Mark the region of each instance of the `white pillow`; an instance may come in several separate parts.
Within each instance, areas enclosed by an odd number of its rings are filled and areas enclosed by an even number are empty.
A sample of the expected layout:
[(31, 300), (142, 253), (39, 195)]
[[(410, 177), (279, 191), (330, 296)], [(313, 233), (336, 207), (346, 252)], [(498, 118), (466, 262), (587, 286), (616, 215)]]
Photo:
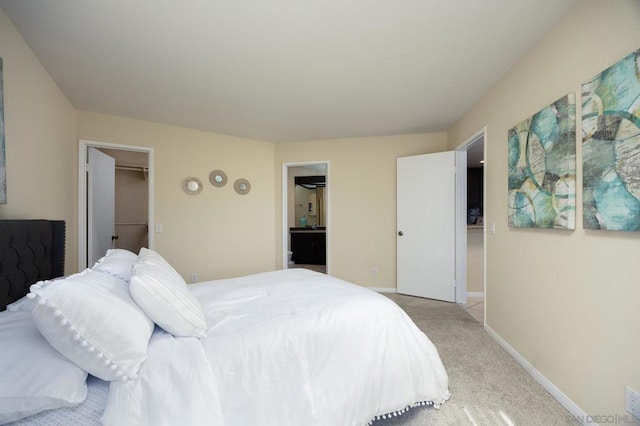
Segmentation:
[(200, 304), (190, 292), (185, 282), (175, 269), (156, 252), (142, 247), (134, 265), (130, 283), (130, 291), (133, 298), (136, 302), (152, 320), (166, 331), (175, 336), (206, 338), (206, 321)]
[(31, 312), (32, 306), (31, 300), (26, 297), (22, 297), (16, 301), (6, 306), (6, 310), (10, 312)]
[(135, 378), (141, 364), (146, 357), (146, 349), (154, 327), (153, 323), (130, 297), (127, 283), (112, 275), (89, 270), (85, 271), (62, 280), (40, 282), (31, 286), (31, 293), (27, 296), (34, 300), (32, 313), (37, 327), (50, 344), (74, 363), (93, 375), (106, 381)]
[(137, 259), (137, 255), (130, 251), (123, 249), (109, 249), (103, 257), (97, 261), (91, 270), (105, 272), (120, 278), (128, 283), (130, 279), (133, 265)]
[[(25, 312), (32, 312), (32, 299), (25, 296), (10, 304), (6, 305), (6, 310), (12, 312), (24, 311)], [(64, 279), (68, 277), (57, 277), (50, 280), (55, 280)]]
[(87, 373), (67, 359), (50, 346), (37, 329), (30, 312), (2, 312), (0, 316), (0, 345), (1, 349), (0, 376), (0, 424), (11, 422), (37, 413), (44, 410), (77, 405), (85, 400), (87, 393), (86, 381)]

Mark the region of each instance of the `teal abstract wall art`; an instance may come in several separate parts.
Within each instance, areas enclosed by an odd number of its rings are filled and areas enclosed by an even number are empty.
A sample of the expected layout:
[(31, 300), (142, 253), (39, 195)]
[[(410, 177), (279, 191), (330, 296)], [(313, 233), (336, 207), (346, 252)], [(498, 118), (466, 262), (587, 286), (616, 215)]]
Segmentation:
[(575, 229), (576, 157), (576, 127), (575, 94), (568, 94), (535, 114), (508, 131), (508, 161), (509, 165), (508, 198), (508, 224), (512, 227)]
[(3, 82), (3, 61), (0, 57), (0, 204), (7, 204), (7, 196), (6, 173), (5, 150), (5, 136), (4, 125)]
[(582, 85), (583, 212), (583, 228), (590, 229), (629, 231), (640, 231), (640, 48)]

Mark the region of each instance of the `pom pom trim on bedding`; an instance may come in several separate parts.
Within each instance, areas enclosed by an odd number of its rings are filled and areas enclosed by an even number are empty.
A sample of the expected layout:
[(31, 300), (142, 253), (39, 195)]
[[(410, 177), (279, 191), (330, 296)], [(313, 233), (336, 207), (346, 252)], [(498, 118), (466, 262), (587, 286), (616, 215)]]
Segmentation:
[(370, 420), (366, 425), (371, 426), (375, 423), (374, 422), (379, 420), (388, 419), (400, 416), (409, 411), (410, 409), (422, 406), (430, 406), (437, 410), (447, 400), (443, 400), (442, 402), (436, 403), (432, 401), (422, 401), (409, 405), (404, 408), (400, 410), (389, 412), (381, 415), (377, 415)]

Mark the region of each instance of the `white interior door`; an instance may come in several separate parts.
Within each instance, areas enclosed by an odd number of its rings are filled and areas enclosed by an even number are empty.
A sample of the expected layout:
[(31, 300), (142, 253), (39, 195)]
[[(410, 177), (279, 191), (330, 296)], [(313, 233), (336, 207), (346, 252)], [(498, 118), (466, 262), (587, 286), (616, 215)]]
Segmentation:
[(87, 240), (88, 255), (87, 266), (91, 267), (97, 260), (101, 258), (112, 245), (112, 238), (115, 234), (115, 159), (94, 148), (90, 147), (88, 151), (87, 196), (87, 213), (88, 217)]
[(397, 293), (447, 301), (455, 302), (455, 268), (456, 264), (455, 239), (456, 208), (455, 203), (455, 151), (397, 158)]

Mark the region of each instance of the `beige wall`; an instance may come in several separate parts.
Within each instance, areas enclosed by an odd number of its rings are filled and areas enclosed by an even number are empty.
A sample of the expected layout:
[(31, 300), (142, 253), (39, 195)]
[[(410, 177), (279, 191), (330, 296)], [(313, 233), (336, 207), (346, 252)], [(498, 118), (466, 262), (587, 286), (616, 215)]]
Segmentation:
[[(274, 144), (172, 126), (86, 112), (78, 112), (78, 138), (96, 141), (154, 148), (155, 196), (154, 208), (155, 222), (163, 224), (164, 232), (155, 235), (155, 247), (189, 282), (192, 271), (198, 273), (200, 281), (241, 275), (274, 269), (275, 246), (273, 225), (274, 221)], [(198, 177), (204, 184), (204, 190), (197, 196), (186, 195), (182, 190), (182, 180), (190, 176)], [(208, 182), (209, 173), (216, 169), (224, 170), (228, 177), (228, 185), (217, 189)], [(241, 196), (234, 191), (233, 184), (237, 178), (247, 178), (251, 184), (251, 193)]]
[(76, 197), (76, 171), (77, 142), (75, 136), (75, 110), (50, 77), (4, 13), (0, 9), (0, 56), (3, 60), (4, 113), (5, 125), (7, 184), (7, 205), (0, 205), (0, 219), (64, 219), (67, 225), (66, 262), (65, 269), (68, 273), (76, 271)]
[[(282, 163), (329, 161), (327, 201), (328, 213), (328, 260), (331, 275), (364, 286), (382, 288), (395, 288), (396, 278), (396, 157), (414, 155), (446, 150), (446, 133), (392, 136), (275, 144), (276, 201), (276, 268), (282, 267), (282, 189)], [(377, 277), (371, 274), (372, 267), (377, 267), (379, 271)]]
[[(582, 230), (581, 164), (578, 160), (577, 226), (575, 231), (518, 229), (509, 229), (507, 223), (507, 129), (569, 92), (577, 93), (577, 117), (580, 113), (580, 84), (640, 47), (640, 2), (631, 0), (606, 1), (582, 0), (513, 67), (449, 133), (449, 146), (455, 146), (486, 125), (487, 169), (485, 223), (496, 222), (496, 234), (487, 237), (487, 263), (486, 304), (488, 325), (576, 404), (591, 415), (624, 415), (625, 384), (640, 391), (640, 272), (638, 259), (640, 237), (633, 233)], [(579, 160), (582, 150), (579, 142), (577, 149)]]

